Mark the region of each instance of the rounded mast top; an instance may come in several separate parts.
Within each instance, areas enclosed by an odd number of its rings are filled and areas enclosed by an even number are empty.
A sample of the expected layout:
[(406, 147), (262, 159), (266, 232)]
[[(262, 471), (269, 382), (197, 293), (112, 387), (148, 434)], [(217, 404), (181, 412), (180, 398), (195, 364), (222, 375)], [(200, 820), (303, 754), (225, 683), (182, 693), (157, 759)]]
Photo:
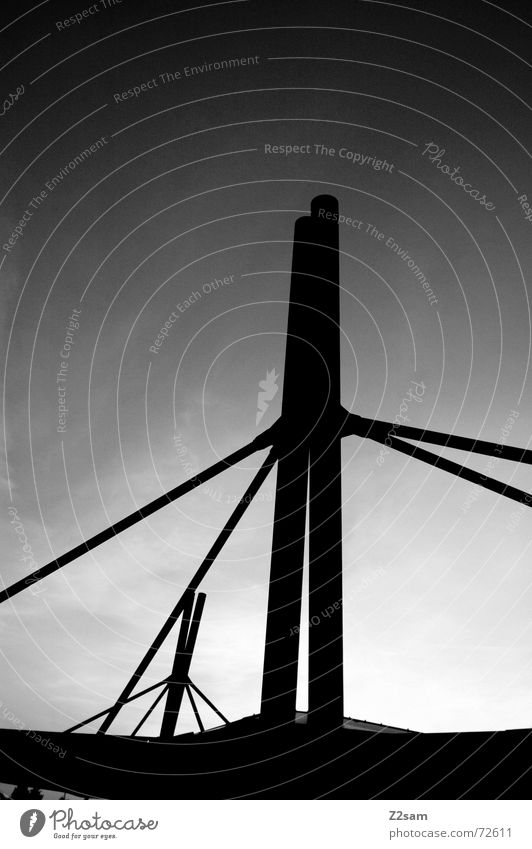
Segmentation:
[(314, 218), (319, 218), (325, 220), (331, 220), (330, 216), (326, 219), (326, 213), (332, 213), (338, 215), (339, 207), (337, 198), (328, 194), (322, 194), (313, 198), (311, 202), (311, 216)]

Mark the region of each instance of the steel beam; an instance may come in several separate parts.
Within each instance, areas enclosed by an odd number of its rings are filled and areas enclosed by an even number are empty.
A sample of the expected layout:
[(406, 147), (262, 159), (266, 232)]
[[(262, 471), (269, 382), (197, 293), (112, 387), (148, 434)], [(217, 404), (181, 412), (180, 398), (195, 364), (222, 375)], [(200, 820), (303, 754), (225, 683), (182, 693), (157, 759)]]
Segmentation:
[(31, 574), (0, 591), (0, 604), (51, 574), (137, 523), (146, 518), (247, 457), (251, 454), (270, 446), (274, 442), (275, 424), (255, 438), (252, 442), (221, 460), (202, 472), (162, 495), (153, 501), (105, 529), (54, 560), (36, 570)]
[(342, 720), (342, 597), (340, 452), (341, 431), (345, 415), (340, 406), (340, 375), (338, 257), (338, 205), (335, 198), (325, 195), (314, 198), (310, 215), (298, 219), (295, 226), (279, 446), (279, 459), (273, 535), (261, 711), (263, 718), (276, 724), (293, 722), (295, 718), (307, 498), (310, 486), (309, 588), (311, 617), (334, 603), (336, 615), (310, 628), (309, 691), (310, 721), (319, 718), (328, 725)]

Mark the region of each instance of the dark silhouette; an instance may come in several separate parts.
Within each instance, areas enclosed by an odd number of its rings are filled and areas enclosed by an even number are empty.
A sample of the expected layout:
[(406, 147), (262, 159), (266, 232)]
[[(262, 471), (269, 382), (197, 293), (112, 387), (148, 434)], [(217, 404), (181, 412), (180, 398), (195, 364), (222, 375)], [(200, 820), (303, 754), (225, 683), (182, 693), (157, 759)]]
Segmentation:
[(11, 799), (25, 800), (23, 799), (34, 800), (39, 800), (43, 798), (43, 794), (36, 788), (22, 785), (18, 785), (20, 786), (15, 787), (12, 793)]
[[(38, 775), (43, 787), (81, 795), (141, 798), (222, 798), (242, 796), (262, 798), (458, 798), (526, 798), (532, 759), (531, 730), (476, 733), (425, 734), (344, 718), (343, 687), (341, 440), (353, 434), (369, 438), (529, 506), (532, 496), (404, 441), (412, 439), (531, 464), (532, 451), (365, 418), (347, 411), (340, 403), (340, 351), (338, 202), (326, 194), (313, 199), (310, 216), (299, 218), (295, 230), (281, 418), (253, 442), (0, 593), (0, 603), (114, 536), (254, 452), (272, 446), (268, 456), (115, 703), (63, 733), (46, 735), (67, 753), (61, 760), (17, 731), (0, 731), (0, 779), (23, 781)], [(191, 679), (189, 672), (205, 600), (198, 587), (276, 462), (278, 466), (261, 705), (261, 714), (230, 723)], [(309, 529), (309, 712), (295, 712), (302, 602), (303, 558), (307, 517)], [(180, 622), (174, 664), (164, 680), (136, 692), (136, 688), (169, 633)], [(107, 734), (122, 707), (158, 688), (158, 695), (128, 738)], [(190, 701), (200, 733), (174, 736), (185, 694)], [(166, 696), (161, 731), (157, 738), (139, 737), (139, 730)], [(218, 714), (224, 725), (206, 731), (199, 710), (197, 696)], [(97, 735), (71, 733), (102, 717)], [(116, 787), (116, 769), (120, 769), (120, 787)]]

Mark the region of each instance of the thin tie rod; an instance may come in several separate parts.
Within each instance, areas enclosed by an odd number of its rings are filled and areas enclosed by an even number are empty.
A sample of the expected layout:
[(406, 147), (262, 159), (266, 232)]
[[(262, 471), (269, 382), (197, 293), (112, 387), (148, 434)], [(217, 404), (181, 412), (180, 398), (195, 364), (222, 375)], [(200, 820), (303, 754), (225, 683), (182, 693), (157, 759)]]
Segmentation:
[(19, 593), (115, 536), (186, 494), (228, 468), (234, 465), (251, 454), (273, 444), (272, 427), (249, 443), (202, 472), (159, 497), (145, 506), (135, 511), (128, 516), (105, 529), (49, 563), (33, 572), (25, 578), (21, 579), (0, 592), (0, 604)]

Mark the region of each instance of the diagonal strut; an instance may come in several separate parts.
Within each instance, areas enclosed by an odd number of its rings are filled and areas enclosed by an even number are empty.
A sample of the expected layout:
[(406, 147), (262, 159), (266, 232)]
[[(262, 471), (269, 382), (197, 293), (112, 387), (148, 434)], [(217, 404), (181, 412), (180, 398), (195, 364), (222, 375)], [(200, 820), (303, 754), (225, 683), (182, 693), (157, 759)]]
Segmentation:
[(25, 578), (21, 579), (0, 592), (0, 604), (56, 571), (142, 520), (174, 501), (246, 457), (273, 444), (273, 431), (275, 424), (257, 437), (249, 444), (229, 455), (204, 471), (178, 486), (100, 532), (54, 560), (36, 570)]
[(403, 425), (388, 423), (359, 416), (351, 413), (346, 422), (343, 435), (357, 435), (374, 439), (380, 442), (390, 434), (402, 438), (422, 441), (440, 445), (455, 449), (486, 455), (496, 455), (501, 459), (532, 464), (532, 450), (519, 448), (477, 439), (472, 439), (451, 434)]
[(532, 506), (532, 495), (518, 489), (514, 487), (463, 466), (431, 452), (392, 436), (388, 433), (379, 437), (375, 434), (370, 437), (376, 441), (384, 443), (386, 439), (392, 448), (421, 460), (427, 463), (494, 492), (528, 506)]
[(272, 450), (251, 482), (239, 503), (235, 507), (228, 520), (186, 588), (169, 616), (139, 664), (114, 705), (106, 711), (106, 717), (100, 728), (98, 733), (105, 733), (118, 714), (122, 706), (130, 700), (134, 689), (140, 679), (144, 674), (152, 660), (163, 644), (179, 617), (185, 613), (187, 607), (191, 602), (191, 598), (208, 572), (223, 546), (237, 525), (263, 483), (276, 460), (274, 451)]

